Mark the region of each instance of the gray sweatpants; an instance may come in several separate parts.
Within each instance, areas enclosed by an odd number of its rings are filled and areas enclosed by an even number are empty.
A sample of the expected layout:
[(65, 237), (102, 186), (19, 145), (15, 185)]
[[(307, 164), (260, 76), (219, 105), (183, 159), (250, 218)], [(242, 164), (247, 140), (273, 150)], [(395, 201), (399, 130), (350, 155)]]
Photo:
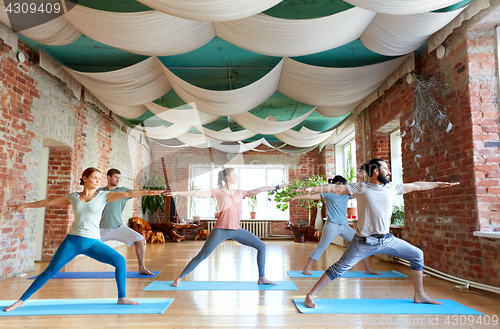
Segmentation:
[(214, 228), (210, 233), (205, 243), (200, 251), (188, 264), (183, 271), (180, 276), (182, 279), (192, 271), (205, 259), (212, 253), (219, 244), (228, 239), (232, 239), (244, 245), (257, 249), (257, 262), (259, 273), (259, 277), (265, 276), (265, 267), (266, 247), (265, 243), (252, 233), (241, 228), (237, 230), (224, 229)]
[(355, 235), (342, 256), (339, 261), (338, 261), (327, 269), (326, 273), (329, 277), (332, 280), (342, 275), (361, 260), (375, 254), (385, 254), (395, 256), (410, 261), (410, 269), (415, 270), (422, 271), (424, 263), (423, 251), (405, 241), (395, 237), (391, 233), (381, 238), (377, 238), (370, 236), (365, 238)]
[(316, 248), (311, 252), (310, 257), (316, 261), (318, 260), (323, 253), (331, 243), (336, 236), (340, 235), (346, 240), (350, 242), (355, 234), (355, 231), (347, 224), (339, 224), (328, 221), (323, 228), (321, 238)]

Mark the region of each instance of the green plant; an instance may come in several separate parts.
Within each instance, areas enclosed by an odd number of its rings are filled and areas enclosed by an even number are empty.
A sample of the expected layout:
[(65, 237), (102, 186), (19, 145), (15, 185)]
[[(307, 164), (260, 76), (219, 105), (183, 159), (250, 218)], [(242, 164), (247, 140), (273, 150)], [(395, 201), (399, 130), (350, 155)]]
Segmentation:
[[(142, 209), (142, 213), (145, 214), (148, 212), (153, 215), (155, 215), (159, 223), (160, 221), (158, 213), (160, 212), (164, 212), (165, 203), (164, 202), (164, 198), (160, 195), (156, 196), (143, 196), (141, 202)], [(162, 190), (166, 190), (166, 182), (163, 178), (159, 178), (156, 172), (149, 180), (145, 172), (145, 177), (146, 183), (142, 187), (143, 189)]]
[(217, 200), (218, 199), (212, 198), (211, 197), (210, 202), (214, 207), (215, 212), (219, 212), (219, 208)]
[(352, 156), (352, 152), (350, 147), (349, 147), (346, 164), (347, 165), (345, 170), (344, 171), (344, 177), (346, 180), (348, 184), (353, 183), (355, 178), (356, 178), (356, 174), (355, 167), (353, 163)]
[[(187, 204), (189, 207), (192, 217), (197, 216), (197, 211), (198, 201), (197, 197), (193, 196), (189, 196), (187, 200)], [(192, 180), (189, 184), (189, 191), (197, 191), (201, 190), (201, 187), (200, 186), (196, 186), (194, 182)]]
[[(327, 184), (324, 175), (313, 175), (313, 176), (305, 178), (301, 180), (296, 179), (291, 181), (289, 186), (285, 187), (285, 188), (268, 192), (268, 200), (276, 202), (276, 208), (282, 211), (286, 211), (289, 207), (289, 199), (295, 196), (302, 194), (301, 190), (308, 187), (319, 186)], [(311, 209), (315, 208), (318, 204), (322, 205), (321, 200), (302, 200), (299, 204), (300, 207), (305, 207), (309, 212), (309, 224), (311, 219)], [(297, 189), (300, 192), (296, 192)]]
[(404, 206), (393, 206), (393, 211), (391, 217), (391, 224), (398, 225), (404, 225)]
[(257, 205), (257, 197), (256, 195), (254, 196), (248, 197), (248, 201), (247, 201), (250, 208), (251, 208), (251, 212), (255, 212)]

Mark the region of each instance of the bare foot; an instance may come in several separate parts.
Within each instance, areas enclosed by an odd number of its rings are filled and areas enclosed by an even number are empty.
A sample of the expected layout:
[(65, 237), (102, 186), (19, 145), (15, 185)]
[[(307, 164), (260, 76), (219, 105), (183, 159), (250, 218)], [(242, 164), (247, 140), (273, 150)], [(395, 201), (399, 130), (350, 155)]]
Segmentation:
[(307, 294), (304, 301), (305, 306), (309, 308), (316, 308), (316, 304), (313, 300), (313, 296), (311, 296), (308, 294)]
[(181, 281), (182, 280), (180, 277), (176, 279), (171, 285), (173, 287), (177, 287)]
[(24, 305), (24, 301), (20, 300), (17, 301), (13, 304), (10, 306), (3, 309), (3, 311), (7, 312), (10, 311), (11, 311), (17, 308), (25, 306)]
[(147, 269), (145, 268), (141, 269), (139, 269), (138, 273), (141, 274), (153, 276), (156, 275)]
[(437, 301), (431, 298), (424, 294), (425, 295), (415, 296), (414, 299), (414, 303), (424, 303), (431, 304), (440, 305), (443, 303), (438, 301)]
[(264, 277), (260, 277), (258, 281), (258, 284), (261, 285), (277, 285), (277, 284), (269, 280)]
[(371, 270), (365, 270), (365, 274), (368, 274), (381, 275), (381, 273), (375, 271), (370, 269)]
[(125, 297), (126, 298), (118, 298), (117, 304), (122, 305), (138, 305), (141, 303), (137, 302), (136, 302), (130, 299)]
[(302, 271), (302, 274), (307, 275), (312, 275), (312, 273), (307, 269), (306, 269)]

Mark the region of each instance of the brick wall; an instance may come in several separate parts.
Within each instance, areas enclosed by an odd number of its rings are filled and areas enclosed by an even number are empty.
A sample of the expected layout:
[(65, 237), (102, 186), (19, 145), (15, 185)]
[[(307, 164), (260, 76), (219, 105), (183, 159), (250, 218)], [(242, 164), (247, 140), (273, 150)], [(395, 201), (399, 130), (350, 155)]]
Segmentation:
[[(453, 127), (449, 134), (441, 132), (437, 141), (427, 135), (417, 143), (412, 139), (409, 125), (405, 123), (411, 111), (412, 88), (403, 77), (356, 119), (357, 158), (360, 162), (377, 157), (390, 161), (389, 134), (399, 123), (402, 135), (404, 182), (425, 181), (460, 181), (460, 187), (411, 193), (405, 196), (405, 225), (402, 238), (423, 249), (426, 265), (458, 277), (496, 286), (500, 285), (498, 274), (500, 267), (499, 254), (500, 244), (498, 239), (481, 238), (473, 236), (473, 232), (480, 229), (487, 230), (497, 229), (499, 221), (498, 211), (499, 191), (499, 152), (498, 143), (500, 130), (498, 125), (496, 61), (493, 30), (485, 31), (474, 31), (460, 26), (447, 39), (448, 54), (442, 59), (437, 59), (434, 52), (429, 53), (425, 49), (416, 59), (416, 70), (420, 75), (436, 77), (444, 86), (435, 96), (438, 103), (446, 110)], [(363, 159), (363, 115), (366, 121), (366, 149), (367, 159)], [(412, 141), (417, 149), (412, 150)]]
[[(39, 242), (43, 247), (43, 259), (49, 259), (64, 237), (73, 220), (73, 216), (70, 208), (47, 208), (44, 227), (36, 227), (37, 210), (29, 209), (21, 213), (9, 211), (8, 204), (20, 202), (31, 202), (39, 199), (40, 187), (47, 183), (48, 196), (61, 196), (70, 191), (82, 191), (79, 182), (82, 171), (89, 166), (96, 167), (103, 172), (103, 186), (106, 182), (105, 173), (111, 166), (118, 168), (122, 171), (123, 185), (132, 188), (139, 186), (143, 167), (149, 163), (149, 151), (146, 144), (139, 142), (137, 137), (130, 134), (130, 130), (112, 119), (109, 114), (82, 100), (77, 100), (65, 84), (39, 67), (37, 54), (31, 52), (23, 43), (19, 42), (19, 47), (26, 55), (27, 61), (21, 64), (15, 60), (15, 54), (12, 49), (0, 40), (0, 227), (0, 278), (10, 277), (19, 273), (30, 271), (34, 267), (35, 245)], [(40, 177), (42, 165), (42, 150), (45, 146), (49, 148), (49, 176), (47, 182), (41, 182)], [(130, 202), (124, 213), (124, 219), (140, 213), (140, 207)], [(36, 241), (36, 230), (44, 230), (44, 241)]]

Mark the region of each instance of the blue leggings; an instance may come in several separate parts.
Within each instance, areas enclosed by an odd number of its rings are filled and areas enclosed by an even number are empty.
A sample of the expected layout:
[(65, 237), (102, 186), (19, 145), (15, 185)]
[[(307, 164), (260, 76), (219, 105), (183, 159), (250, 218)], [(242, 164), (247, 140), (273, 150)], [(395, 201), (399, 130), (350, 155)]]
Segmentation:
[(126, 297), (125, 289), (126, 285), (126, 261), (124, 257), (115, 250), (98, 239), (92, 239), (68, 234), (59, 247), (46, 269), (37, 278), (20, 298), (23, 302), (29, 298), (56, 274), (68, 263), (78, 255), (83, 254), (103, 263), (111, 265), (115, 267), (115, 278), (118, 289), (118, 298), (122, 298)]
[(214, 228), (211, 232), (205, 243), (200, 251), (188, 264), (179, 277), (183, 278), (196, 268), (199, 264), (211, 254), (216, 248), (219, 245), (224, 241), (228, 239), (232, 239), (244, 245), (257, 249), (257, 263), (259, 271), (259, 277), (265, 277), (265, 267), (266, 247), (265, 243), (252, 233), (243, 229), (234, 230)]

